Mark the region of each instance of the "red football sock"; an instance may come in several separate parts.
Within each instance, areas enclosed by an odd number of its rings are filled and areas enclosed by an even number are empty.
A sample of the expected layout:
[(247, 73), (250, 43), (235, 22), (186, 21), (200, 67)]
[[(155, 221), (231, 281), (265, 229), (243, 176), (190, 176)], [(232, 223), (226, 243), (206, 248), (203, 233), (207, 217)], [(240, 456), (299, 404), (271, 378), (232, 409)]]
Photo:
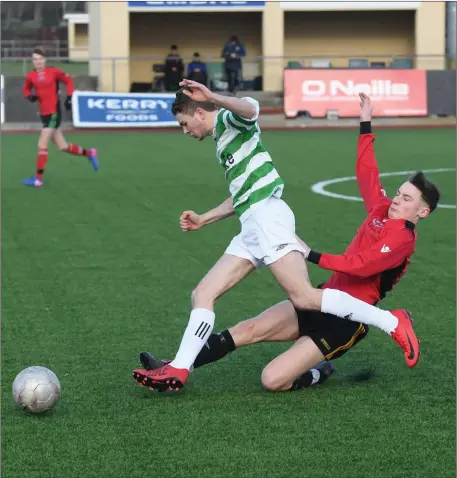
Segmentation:
[(68, 153), (73, 155), (84, 156), (88, 157), (90, 153), (88, 152), (90, 151), (78, 145), (72, 144), (68, 144), (66, 151)]
[(48, 160), (48, 149), (46, 148), (40, 148), (38, 154), (36, 162), (36, 177), (41, 180), (43, 176), (46, 166), (46, 164)]

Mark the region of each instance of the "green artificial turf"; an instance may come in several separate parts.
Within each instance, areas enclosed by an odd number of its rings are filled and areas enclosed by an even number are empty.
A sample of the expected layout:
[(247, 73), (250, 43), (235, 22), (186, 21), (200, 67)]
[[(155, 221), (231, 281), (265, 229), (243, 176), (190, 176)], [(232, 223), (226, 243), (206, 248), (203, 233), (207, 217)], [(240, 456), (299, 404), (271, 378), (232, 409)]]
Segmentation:
[[(293, 393), (269, 394), (260, 385), (261, 369), (288, 344), (260, 344), (242, 349), (220, 362), (194, 371), (186, 387), (178, 394), (155, 394), (137, 386), (129, 373), (137, 366), (138, 351), (147, 350), (164, 359), (175, 354), (187, 323), (191, 290), (218, 258), (240, 228), (235, 217), (188, 235), (179, 230), (179, 216), (185, 208), (202, 212), (219, 204), (229, 195), (222, 169), (215, 160), (213, 140), (200, 144), (177, 133), (132, 133), (127, 130), (108, 133), (68, 133), (69, 142), (99, 148), (101, 171), (95, 174), (85, 158), (67, 156), (51, 147), (44, 189), (26, 189), (20, 181), (34, 172), (37, 136), (32, 134), (3, 135), (2, 150), (2, 462), (4, 478), (43, 477), (160, 477), (338, 478), (455, 477), (455, 209), (439, 209), (418, 227), (418, 245), (409, 270), (392, 295), (381, 304), (385, 308), (409, 307), (416, 316), (415, 328), (422, 341), (423, 357), (415, 369), (407, 369), (400, 349), (381, 331), (371, 328), (368, 338), (335, 363), (337, 372), (324, 386)], [(284, 198), (295, 212), (298, 234), (314, 248), (335, 253), (343, 252), (364, 218), (363, 204), (313, 194), (310, 187), (317, 181), (354, 174), (357, 131), (266, 132), (263, 137), (286, 184)], [(455, 167), (455, 130), (379, 131), (375, 145), (381, 172)], [(224, 296), (216, 305), (216, 331), (252, 316), (285, 297), (267, 270), (261, 270)], [(29, 365), (44, 365), (59, 375), (63, 397), (54, 411), (41, 416), (28, 415), (13, 405), (10, 388), (16, 374)], [(443, 189), (443, 202), (455, 204), (455, 172), (430, 175)], [(355, 183), (348, 182), (328, 187), (335, 193), (357, 195)], [(315, 284), (330, 276), (312, 264), (309, 271)], [(390, 176), (383, 183), (392, 195), (403, 178)], [(365, 371), (374, 371), (370, 380), (361, 380)]]

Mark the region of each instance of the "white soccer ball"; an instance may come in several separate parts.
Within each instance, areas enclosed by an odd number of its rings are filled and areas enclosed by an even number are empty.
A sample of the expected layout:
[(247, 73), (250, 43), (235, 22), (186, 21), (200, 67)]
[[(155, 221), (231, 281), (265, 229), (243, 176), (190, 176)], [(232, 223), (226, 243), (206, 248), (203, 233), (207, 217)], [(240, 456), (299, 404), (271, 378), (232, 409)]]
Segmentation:
[(50, 370), (41, 366), (32, 366), (21, 371), (16, 377), (13, 383), (12, 391), (14, 400), (17, 405), (25, 410), (35, 413), (40, 413), (52, 409), (56, 404), (59, 399), (61, 392), (61, 388), (59, 380), (55, 374)]

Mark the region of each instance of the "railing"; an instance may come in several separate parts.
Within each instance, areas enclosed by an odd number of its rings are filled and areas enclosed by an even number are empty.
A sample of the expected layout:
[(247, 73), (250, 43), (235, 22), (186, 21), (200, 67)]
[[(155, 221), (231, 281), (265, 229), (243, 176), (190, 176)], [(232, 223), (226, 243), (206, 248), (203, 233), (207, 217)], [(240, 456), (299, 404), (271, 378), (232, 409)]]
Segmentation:
[[(242, 74), (243, 88), (248, 90), (262, 89), (261, 80), (265, 66), (278, 66), (282, 68), (354, 68), (358, 69), (373, 68), (399, 68), (403, 69), (418, 68), (431, 70), (456, 69), (456, 59), (439, 55), (359, 55), (355, 54), (350, 56), (288, 57), (257, 57), (251, 56), (243, 59), (243, 69)], [(117, 91), (116, 84), (119, 88), (119, 78), (129, 69), (129, 83), (150, 83), (152, 90), (163, 90), (162, 74), (161, 70), (164, 63), (164, 57), (160, 56), (150, 57), (109, 58), (91, 59), (95, 71), (104, 70), (104, 89)], [(72, 76), (89, 76), (89, 58), (87, 48), (71, 50), (72, 57), (53, 55), (48, 56), (48, 65), (59, 67)], [(225, 74), (223, 60), (218, 56), (207, 56), (201, 58), (207, 65), (210, 84), (214, 89), (225, 89)], [(3, 57), (1, 66), (2, 74), (8, 76), (23, 76), (32, 68), (31, 55), (25, 57)], [(193, 60), (189, 57), (184, 57), (185, 75), (187, 74), (187, 64)], [(71, 61), (77, 57), (79, 61)]]
[(90, 2), (84, 1), (70, 1), (66, 2), (63, 2), (64, 14), (71, 13), (88, 13), (88, 3)]
[(402, 54), (374, 54), (370, 55), (362, 54), (353, 54), (355, 55), (333, 56), (324, 56), (302, 57), (287, 58), (286, 67), (293, 68), (352, 68), (356, 69), (389, 68), (405, 69), (424, 68), (422, 65), (426, 64), (425, 69), (429, 70), (436, 69), (456, 69), (456, 58), (444, 55), (418, 55), (412, 54), (408, 55)]
[[(310, 68), (378, 68), (383, 67), (387, 68), (394, 67), (396, 62), (401, 62), (403, 67), (416, 68), (420, 61), (436, 62), (437, 65), (444, 63), (446, 69), (455, 69), (456, 61), (455, 56), (438, 55), (372, 54), (356, 54), (350, 55), (339, 55), (291, 56), (276, 57), (250, 56), (242, 59), (243, 63), (261, 63), (267, 61), (274, 61), (283, 60), (284, 66)], [(77, 53), (80, 59), (73, 61), (68, 51), (69, 46), (67, 41), (60, 40), (46, 41), (20, 41), (10, 40), (1, 42), (1, 58), (13, 62), (29, 62), (34, 48), (41, 45), (45, 50), (48, 58), (64, 62), (79, 61), (89, 62), (89, 52), (87, 47), (71, 47), (71, 53)], [(164, 63), (165, 56), (161, 56), (104, 58), (101, 60), (113, 62), (129, 60), (130, 61), (148, 61), (152, 64)], [(201, 56), (202, 61), (211, 63), (223, 61), (219, 56)], [(186, 64), (192, 61), (192, 57), (183, 57), (183, 62)]]
[[(69, 56), (69, 49), (68, 41), (56, 39), (57, 40), (46, 40), (42, 41), (38, 40), (2, 40), (0, 46), (0, 54), (2, 59), (10, 59), (15, 60), (29, 58), (32, 54), (34, 48), (38, 46), (42, 46), (49, 57), (53, 57), (65, 59)], [(88, 52), (87, 47), (84, 51)]]

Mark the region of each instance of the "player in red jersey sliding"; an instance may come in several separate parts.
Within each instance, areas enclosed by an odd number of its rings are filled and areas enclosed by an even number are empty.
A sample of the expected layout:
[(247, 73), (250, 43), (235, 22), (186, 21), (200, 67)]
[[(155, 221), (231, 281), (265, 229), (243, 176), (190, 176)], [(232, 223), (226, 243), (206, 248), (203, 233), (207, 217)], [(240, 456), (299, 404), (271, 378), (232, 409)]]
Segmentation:
[[(344, 254), (334, 255), (312, 251), (306, 244), (302, 243), (306, 259), (334, 272), (330, 279), (321, 287), (325, 292), (332, 290), (340, 306), (348, 312), (343, 319), (327, 311), (303, 310), (296, 307), (289, 301), (278, 304), (263, 312), (260, 316), (240, 323), (229, 330), (210, 336), (193, 363), (194, 368), (216, 361), (237, 348), (253, 343), (273, 341), (297, 341), (292, 347), (269, 364), (262, 374), (262, 382), (267, 389), (277, 391), (294, 390), (323, 382), (333, 371), (333, 365), (321, 361), (339, 357), (367, 335), (368, 325), (377, 326), (389, 334), (403, 348), (406, 364), (414, 368), (419, 358), (419, 343), (409, 323), (411, 314), (404, 310), (375, 314), (373, 308), (395, 285), (406, 271), (415, 248), (417, 235), (415, 225), (430, 214), (437, 206), (440, 196), (438, 189), (420, 173), (414, 175), (400, 187), (393, 200), (387, 198), (379, 180), (379, 171), (373, 148), (374, 136), (371, 131), (372, 109), (370, 99), (361, 93), (361, 118), (356, 170), (357, 180), (368, 215)], [(142, 352), (139, 357), (144, 369), (131, 372), (138, 383), (160, 391), (181, 389), (187, 379), (188, 371), (185, 375), (178, 369), (170, 373), (171, 363), (158, 360), (146, 352)], [(185, 224), (185, 230), (195, 230), (200, 228), (199, 216), (194, 213), (191, 224)], [(349, 295), (363, 302), (355, 306), (349, 304)], [(338, 295), (338, 290), (345, 294)]]
[(39, 102), (40, 115), (43, 127), (38, 142), (38, 153), (36, 161), (36, 174), (22, 182), (26, 185), (32, 187), (43, 187), (43, 177), (48, 159), (48, 144), (52, 138), (59, 150), (70, 154), (86, 157), (94, 169), (99, 170), (96, 148), (86, 148), (73, 144), (67, 143), (60, 128), (61, 120), (61, 109), (59, 97), (59, 82), (66, 84), (67, 96), (64, 105), (67, 110), (71, 110), (71, 98), (74, 90), (73, 79), (60, 69), (46, 66), (46, 58), (42, 48), (36, 47), (33, 52), (32, 58), (34, 69), (27, 74), (23, 89), (24, 96), (31, 102)]

